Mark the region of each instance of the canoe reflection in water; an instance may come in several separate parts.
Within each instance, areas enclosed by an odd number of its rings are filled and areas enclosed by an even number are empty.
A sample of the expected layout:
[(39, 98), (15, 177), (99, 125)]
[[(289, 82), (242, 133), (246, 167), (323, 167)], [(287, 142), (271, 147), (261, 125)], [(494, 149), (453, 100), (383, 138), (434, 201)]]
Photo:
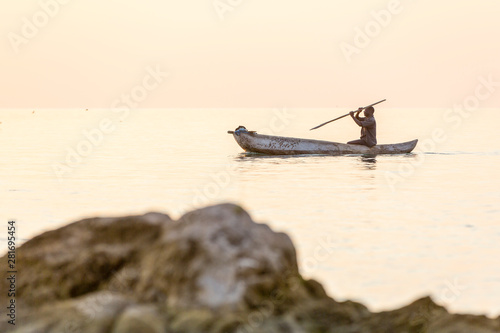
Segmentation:
[(360, 159), (363, 164), (364, 167), (369, 170), (373, 170), (376, 169), (376, 165), (377, 161), (375, 156), (361, 156)]

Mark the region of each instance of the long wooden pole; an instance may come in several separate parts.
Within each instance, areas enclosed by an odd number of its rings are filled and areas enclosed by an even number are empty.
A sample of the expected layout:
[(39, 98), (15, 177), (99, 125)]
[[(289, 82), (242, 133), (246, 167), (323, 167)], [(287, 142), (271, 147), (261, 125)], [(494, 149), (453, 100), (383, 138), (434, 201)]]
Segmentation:
[[(311, 130), (313, 130), (321, 127), (327, 124), (337, 120), (345, 117), (349, 115), (351, 113), (348, 113), (344, 115), (336, 118), (332, 120), (328, 121), (310, 129)], [(364, 107), (361, 109), (365, 109), (371, 106), (373, 106), (383, 102), (387, 100), (385, 99), (383, 100), (382, 100)]]

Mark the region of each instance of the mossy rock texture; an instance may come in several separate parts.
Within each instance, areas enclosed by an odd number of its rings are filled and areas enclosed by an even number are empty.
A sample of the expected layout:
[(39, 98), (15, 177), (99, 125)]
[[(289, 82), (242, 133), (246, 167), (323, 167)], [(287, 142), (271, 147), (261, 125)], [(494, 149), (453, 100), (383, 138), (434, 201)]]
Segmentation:
[[(206, 332), (298, 332), (367, 333), (386, 332), (487, 333), (500, 332), (500, 319), (493, 320), (482, 316), (448, 314), (447, 310), (426, 297), (400, 309), (379, 313), (372, 313), (362, 304), (350, 301), (338, 302), (328, 296), (321, 284), (314, 280), (304, 279), (299, 273), (294, 245), (286, 234), (273, 231), (268, 225), (255, 223), (244, 209), (234, 204), (221, 204), (189, 212), (176, 221), (166, 215), (152, 212), (141, 216), (85, 219), (35, 237), (17, 249), (17, 263), (16, 326), (6, 323), (6, 307), (1, 306), (0, 332), (37, 333), (109, 332), (115, 333)], [(7, 304), (8, 279), (1, 279), (0, 304)], [(1, 267), (7, 266), (7, 256), (0, 258)]]

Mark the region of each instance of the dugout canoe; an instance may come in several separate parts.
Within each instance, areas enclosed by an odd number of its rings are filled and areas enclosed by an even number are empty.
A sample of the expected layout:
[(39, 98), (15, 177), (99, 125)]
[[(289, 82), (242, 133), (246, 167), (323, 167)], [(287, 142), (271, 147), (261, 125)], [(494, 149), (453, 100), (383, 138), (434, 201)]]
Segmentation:
[(309, 139), (296, 138), (266, 135), (258, 134), (254, 131), (247, 131), (242, 125), (236, 130), (227, 132), (232, 134), (238, 145), (247, 152), (252, 152), (273, 155), (289, 155), (312, 154), (337, 155), (354, 154), (368, 155), (389, 154), (400, 154), (409, 153), (417, 146), (418, 139), (406, 142), (393, 144), (381, 144), (370, 148), (362, 145), (356, 145), (326, 141)]

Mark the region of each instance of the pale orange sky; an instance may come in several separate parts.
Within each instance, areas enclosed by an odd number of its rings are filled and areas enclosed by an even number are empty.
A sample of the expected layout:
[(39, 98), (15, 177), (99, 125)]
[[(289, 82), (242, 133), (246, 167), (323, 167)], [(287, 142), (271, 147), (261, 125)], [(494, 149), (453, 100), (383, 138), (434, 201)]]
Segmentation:
[[(500, 82), (500, 1), (494, 0), (457, 1), (406, 0), (380, 1), (315, 0), (311, 1), (277, 0), (271, 1), (239, 0), (153, 0), (149, 1), (55, 0), (28, 1), (4, 0), (0, 16), (0, 108), (109, 108), (114, 101), (141, 84), (148, 73), (145, 68), (158, 68), (171, 74), (138, 103), (139, 108), (210, 107), (355, 107), (386, 98), (386, 107), (449, 107), (474, 93), (480, 76)], [(358, 47), (359, 54), (355, 54), (347, 60), (340, 47), (347, 43), (355, 47), (356, 30), (368, 26), (376, 28), (367, 46)], [(386, 27), (377, 23), (372, 13), (397, 7)], [(481, 103), (481, 107), (500, 107), (500, 84), (494, 93)], [(217, 11), (213, 3), (232, 7), (223, 13)], [(40, 27), (30, 31), (26, 26), (36, 22)]]

